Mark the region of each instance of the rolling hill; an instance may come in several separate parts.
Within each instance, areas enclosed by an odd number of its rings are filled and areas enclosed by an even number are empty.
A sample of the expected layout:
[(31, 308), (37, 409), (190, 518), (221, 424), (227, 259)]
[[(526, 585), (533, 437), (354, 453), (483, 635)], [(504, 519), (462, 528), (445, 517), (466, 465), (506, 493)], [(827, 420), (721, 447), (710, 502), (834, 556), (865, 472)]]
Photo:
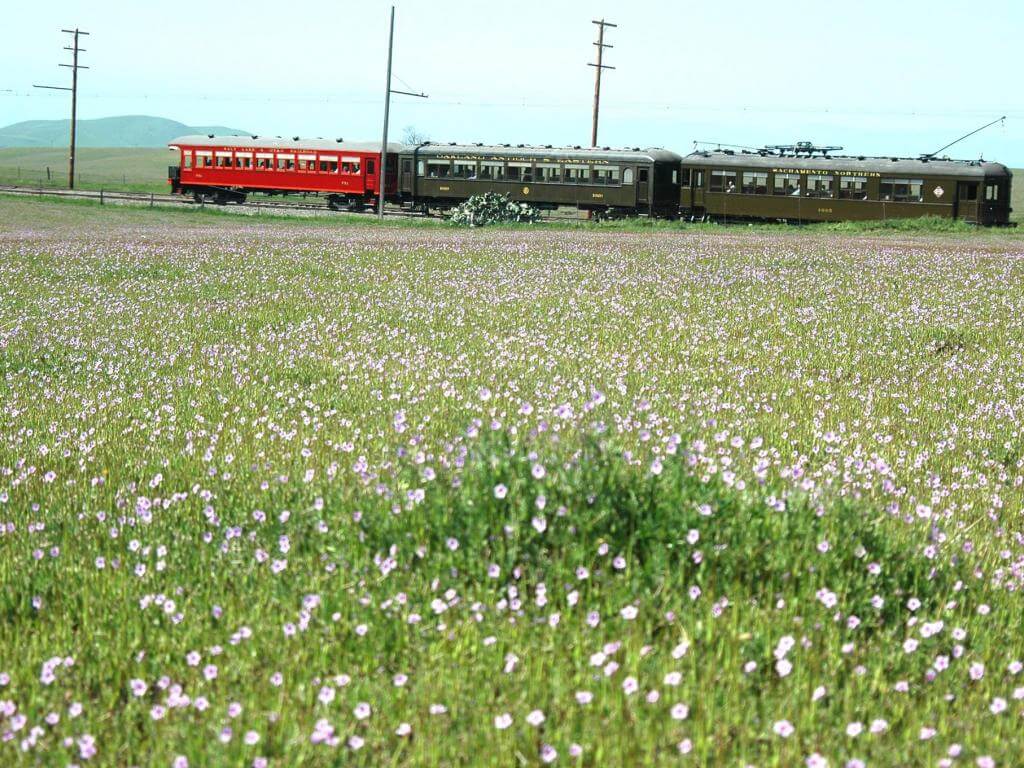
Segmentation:
[[(189, 126), (170, 119), (147, 116), (121, 116), (78, 121), (77, 143), (78, 147), (163, 147), (169, 141), (178, 136), (194, 133), (236, 134), (245, 135), (247, 131), (219, 126)], [(0, 147), (63, 147), (69, 142), (70, 120), (41, 120), (16, 123), (0, 129)]]

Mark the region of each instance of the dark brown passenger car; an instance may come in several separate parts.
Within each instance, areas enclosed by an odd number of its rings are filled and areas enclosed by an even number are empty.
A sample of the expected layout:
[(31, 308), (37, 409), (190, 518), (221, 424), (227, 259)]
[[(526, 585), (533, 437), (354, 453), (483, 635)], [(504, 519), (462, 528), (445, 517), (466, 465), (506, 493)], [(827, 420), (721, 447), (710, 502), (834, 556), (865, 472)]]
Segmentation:
[(893, 219), (932, 215), (986, 225), (1009, 225), (1011, 172), (999, 163), (942, 159), (829, 156), (808, 157), (769, 152), (719, 150), (692, 153), (682, 160), (680, 204), (681, 216), (693, 218), (778, 220), (796, 222)]
[(407, 147), (399, 156), (399, 194), (404, 200), (426, 208), (443, 209), (456, 205), (471, 196), (491, 191), (509, 195), (513, 200), (524, 201), (543, 209), (566, 206), (613, 215), (647, 215), (671, 217), (678, 213), (680, 156), (662, 149), (628, 150), (547, 147), (425, 144)]

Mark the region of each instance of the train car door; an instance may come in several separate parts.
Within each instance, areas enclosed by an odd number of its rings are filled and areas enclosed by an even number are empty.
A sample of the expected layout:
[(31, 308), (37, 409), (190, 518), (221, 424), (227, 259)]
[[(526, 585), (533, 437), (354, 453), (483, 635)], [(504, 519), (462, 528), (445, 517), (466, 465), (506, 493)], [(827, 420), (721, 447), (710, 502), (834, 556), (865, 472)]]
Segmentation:
[(412, 172), (413, 162), (411, 157), (401, 157), (399, 161), (401, 165), (400, 170), (400, 176), (399, 193), (411, 193), (412, 189)]
[(978, 213), (979, 181), (957, 181), (956, 199), (954, 206), (954, 217), (969, 221), (977, 221)]
[(638, 204), (645, 205), (649, 204), (650, 168), (642, 167), (638, 169), (637, 178), (637, 200)]
[(366, 192), (376, 193), (378, 189), (377, 160), (375, 157), (364, 157), (364, 163), (365, 185)]

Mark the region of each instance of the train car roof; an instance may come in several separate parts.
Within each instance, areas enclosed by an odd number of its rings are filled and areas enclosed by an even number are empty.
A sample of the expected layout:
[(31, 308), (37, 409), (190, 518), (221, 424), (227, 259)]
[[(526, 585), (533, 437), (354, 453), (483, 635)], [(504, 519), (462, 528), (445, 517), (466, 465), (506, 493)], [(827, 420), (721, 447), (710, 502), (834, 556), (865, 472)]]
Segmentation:
[(518, 145), (446, 144), (429, 143), (421, 145), (407, 147), (406, 152), (415, 150), (419, 156), (446, 158), (471, 157), (485, 160), (489, 158), (506, 159), (542, 160), (552, 158), (586, 161), (627, 162), (641, 160), (678, 163), (682, 160), (681, 156), (671, 151), (659, 148), (631, 149), (538, 146)]
[[(359, 142), (345, 141), (341, 139), (327, 140), (320, 138), (314, 139), (249, 136), (226, 135), (222, 136), (198, 135), (189, 135), (176, 138), (168, 143), (169, 147), (187, 146), (192, 147), (230, 147), (256, 150), (261, 149), (277, 149), (333, 151), (368, 152), (380, 153), (381, 142)], [(406, 145), (395, 142), (388, 142), (389, 153), (397, 153), (405, 149)]]
[(715, 151), (699, 151), (687, 155), (682, 161), (687, 164), (734, 168), (761, 168), (778, 170), (784, 173), (787, 169), (806, 170), (865, 172), (907, 176), (934, 175), (976, 177), (1011, 175), (1007, 167), (997, 162), (953, 160), (947, 158), (935, 159), (845, 156), (800, 157), (770, 153)]

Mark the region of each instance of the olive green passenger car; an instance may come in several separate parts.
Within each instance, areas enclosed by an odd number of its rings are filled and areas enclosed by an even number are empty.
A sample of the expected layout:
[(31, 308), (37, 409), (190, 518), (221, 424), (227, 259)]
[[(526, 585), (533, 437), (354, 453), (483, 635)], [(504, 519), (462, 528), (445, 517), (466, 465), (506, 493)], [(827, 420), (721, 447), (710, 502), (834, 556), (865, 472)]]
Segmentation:
[(920, 217), (930, 215), (987, 225), (1009, 225), (1011, 172), (1003, 165), (990, 162), (941, 159), (826, 156), (812, 157), (769, 152), (718, 150), (692, 153), (682, 160), (680, 184), (680, 214), (686, 218), (783, 220), (793, 222), (868, 220)]
[(489, 192), (507, 194), (514, 200), (527, 202), (541, 209), (570, 206), (607, 215), (645, 215), (673, 217), (678, 213), (680, 156), (662, 149), (628, 150), (518, 146), (450, 145), (425, 144), (407, 147), (399, 156), (398, 193), (404, 201), (426, 209), (446, 209), (458, 204), (473, 195)]

